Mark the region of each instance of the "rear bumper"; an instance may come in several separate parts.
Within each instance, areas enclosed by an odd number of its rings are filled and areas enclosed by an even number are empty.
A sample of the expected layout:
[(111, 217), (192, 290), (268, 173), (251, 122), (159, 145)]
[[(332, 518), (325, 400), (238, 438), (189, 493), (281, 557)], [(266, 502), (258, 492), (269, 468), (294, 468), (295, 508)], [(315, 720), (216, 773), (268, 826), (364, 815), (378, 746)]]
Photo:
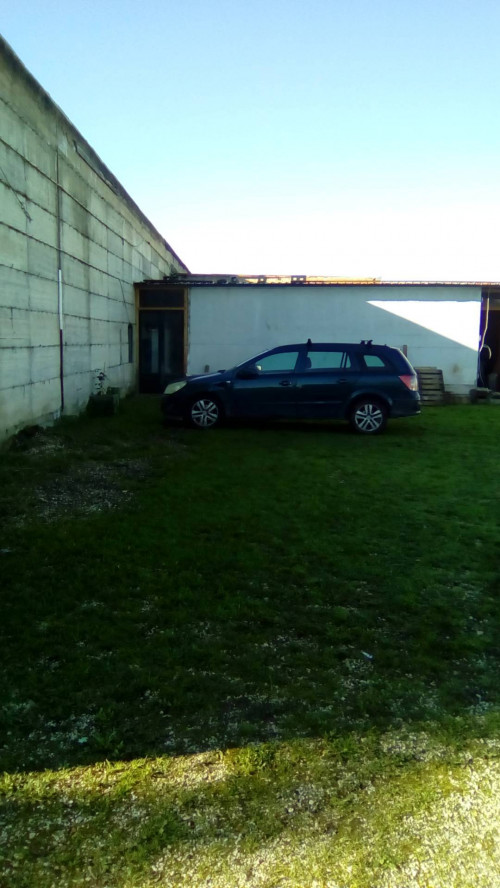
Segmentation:
[(392, 405), (390, 413), (391, 418), (397, 418), (413, 416), (420, 414), (421, 410), (421, 402), (419, 393), (415, 393), (415, 398), (410, 398), (406, 397), (401, 399), (394, 399)]

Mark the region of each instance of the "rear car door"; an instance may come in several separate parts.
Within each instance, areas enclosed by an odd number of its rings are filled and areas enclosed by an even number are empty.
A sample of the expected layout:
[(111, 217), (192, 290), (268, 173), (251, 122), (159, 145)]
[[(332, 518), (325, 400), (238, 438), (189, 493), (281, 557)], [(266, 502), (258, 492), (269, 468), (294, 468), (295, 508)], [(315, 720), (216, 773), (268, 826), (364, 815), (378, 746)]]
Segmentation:
[(290, 418), (296, 416), (295, 394), (296, 390), (296, 376), (295, 371), (299, 357), (306, 347), (280, 347), (255, 358), (236, 369), (230, 389), (231, 412), (232, 416), (249, 417), (281, 417)]
[(341, 345), (325, 345), (317, 344), (308, 347), (306, 356), (298, 368), (296, 376), (296, 392), (297, 416), (303, 418), (336, 418), (344, 415), (344, 407), (356, 385), (359, 374), (349, 350)]

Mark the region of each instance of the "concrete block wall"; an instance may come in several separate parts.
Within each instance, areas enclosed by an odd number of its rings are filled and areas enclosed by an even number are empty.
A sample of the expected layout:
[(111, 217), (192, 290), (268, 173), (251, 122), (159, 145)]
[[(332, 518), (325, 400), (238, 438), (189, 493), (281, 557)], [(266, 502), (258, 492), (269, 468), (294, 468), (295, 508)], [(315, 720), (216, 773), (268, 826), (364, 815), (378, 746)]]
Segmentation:
[[(151, 224), (97, 155), (19, 60), (8, 45), (0, 38), (0, 441), (26, 425), (48, 422), (60, 416), (63, 396), (65, 413), (80, 412), (94, 389), (96, 371), (104, 369), (110, 385), (119, 387), (124, 394), (136, 384), (136, 360), (129, 364), (128, 325), (133, 324), (136, 359), (137, 346), (134, 282), (188, 269)], [(62, 385), (59, 324), (59, 268), (62, 282), (63, 352)]]

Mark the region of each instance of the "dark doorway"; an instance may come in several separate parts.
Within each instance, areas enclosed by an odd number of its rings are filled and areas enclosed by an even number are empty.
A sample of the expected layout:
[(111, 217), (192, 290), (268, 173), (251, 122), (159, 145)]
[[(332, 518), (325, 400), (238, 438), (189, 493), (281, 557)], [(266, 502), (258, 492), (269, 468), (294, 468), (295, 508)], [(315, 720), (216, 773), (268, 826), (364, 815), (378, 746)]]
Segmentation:
[(139, 310), (139, 389), (141, 393), (158, 393), (162, 392), (169, 380), (184, 374), (184, 310)]
[(496, 391), (500, 390), (500, 291), (492, 289), (483, 292), (481, 316), (481, 345), (479, 355), (478, 385)]

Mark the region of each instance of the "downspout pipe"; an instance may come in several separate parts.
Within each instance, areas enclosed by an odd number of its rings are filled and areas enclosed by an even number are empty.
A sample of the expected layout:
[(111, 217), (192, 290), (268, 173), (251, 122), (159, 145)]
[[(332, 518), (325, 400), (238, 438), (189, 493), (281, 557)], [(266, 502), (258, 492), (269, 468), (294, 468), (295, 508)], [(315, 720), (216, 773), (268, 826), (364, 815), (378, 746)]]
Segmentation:
[(65, 404), (64, 401), (64, 350), (63, 327), (63, 295), (62, 272), (61, 266), (58, 269), (58, 305), (59, 327), (59, 359), (60, 381), (60, 389), (61, 413), (63, 413)]
[(63, 335), (64, 323), (63, 287), (62, 264), (61, 231), (61, 192), (59, 176), (59, 152), (56, 148), (56, 183), (57, 195), (56, 204), (57, 246), (57, 267), (58, 304), (59, 340), (59, 366), (61, 415), (64, 411), (65, 404), (64, 387), (64, 340)]

